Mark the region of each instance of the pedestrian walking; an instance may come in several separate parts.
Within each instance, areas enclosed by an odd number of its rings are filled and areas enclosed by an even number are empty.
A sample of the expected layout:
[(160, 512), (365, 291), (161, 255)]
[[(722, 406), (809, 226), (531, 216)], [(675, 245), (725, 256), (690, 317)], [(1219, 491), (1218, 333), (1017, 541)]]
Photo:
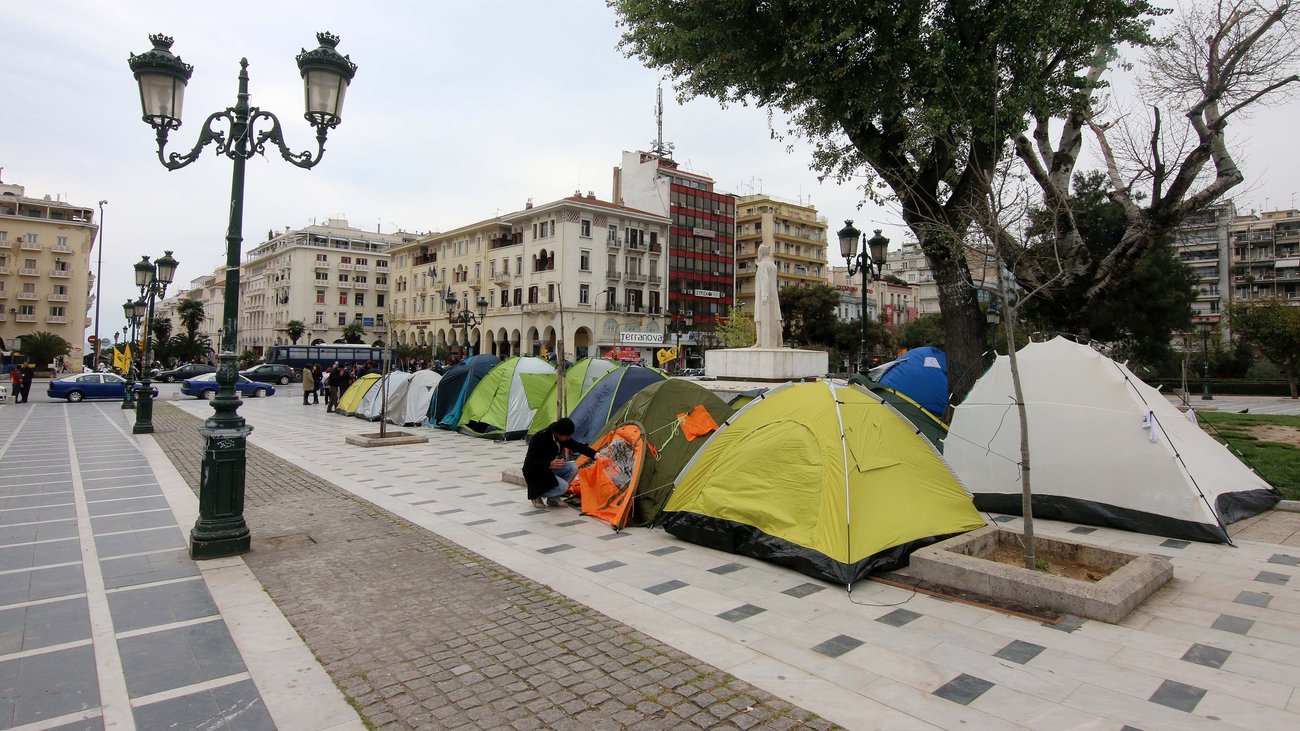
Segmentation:
[(21, 368), (18, 364), (14, 364), (11, 368), (10, 372), (11, 386), (11, 391), (14, 403), (21, 403), (22, 379)]
[(529, 443), (522, 469), (527, 486), (527, 496), (535, 508), (556, 507), (563, 505), (560, 499), (568, 490), (569, 483), (577, 472), (576, 464), (566, 459), (564, 453), (568, 450), (595, 459), (596, 453), (587, 445), (572, 439), (576, 424), (570, 419), (562, 417), (533, 436)]
[(318, 391), (324, 391), (327, 408), (327, 412), (333, 411), (334, 400), (331, 388), (331, 379), (334, 370), (332, 366), (322, 369), (318, 382)]
[(26, 404), (29, 400), (29, 396), (34, 375), (34, 369), (32, 363), (25, 363), (21, 370), (21, 386), (22, 402)]
[(321, 367), (318, 363), (313, 363), (311, 367), (312, 376), (315, 383), (315, 388), (313, 391), (313, 405), (319, 405), (319, 395), (323, 387), (323, 382), (324, 376)]
[(313, 371), (313, 366), (309, 366), (304, 369), (302, 375), (303, 401), (303, 405), (309, 405), (309, 396), (316, 397), (317, 385), (315, 373)]

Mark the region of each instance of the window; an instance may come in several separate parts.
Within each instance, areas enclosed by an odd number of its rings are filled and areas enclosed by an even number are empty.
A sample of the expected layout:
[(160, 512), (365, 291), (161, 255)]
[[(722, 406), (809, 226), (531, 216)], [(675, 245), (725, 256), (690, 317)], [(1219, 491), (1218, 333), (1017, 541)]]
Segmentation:
[(529, 287), (528, 292), (528, 303), (537, 303), (539, 295), (539, 287), (535, 285)]
[(26, 282), (22, 285), (23, 287), (22, 292), (27, 293), (35, 293), (35, 284), (30, 282)]
[(555, 302), (555, 285), (552, 283), (548, 283), (548, 302)]
[(325, 304), (326, 291), (317, 289), (316, 292), (316, 297), (315, 302), (318, 304)]
[(34, 258), (28, 258), (24, 260), (24, 268), (29, 269), (33, 269), (37, 268), (37, 260)]
[(348, 292), (340, 292), (339, 297), (339, 305), (348, 305)]
[(49, 314), (53, 317), (65, 317), (65, 308), (62, 306), (51, 306)]
[(38, 235), (34, 233), (30, 233), (26, 235), (26, 239), (27, 243), (34, 244), (38, 243)]
[(349, 275), (345, 273), (340, 273), (338, 276), (338, 282), (349, 282)]
[(346, 313), (338, 313), (338, 326), (346, 326), (347, 324)]
[(610, 224), (608, 227), (607, 243), (616, 243), (618, 239), (617, 230), (617, 224)]
[(324, 282), (328, 281), (329, 277), (328, 272), (320, 271), (315, 272), (315, 277), (316, 281), (320, 282)]
[(351, 264), (353, 259), (349, 256), (341, 256), (340, 262), (344, 264)]
[(382, 312), (375, 316), (375, 324), (380, 327), (384, 327), (384, 314)]
[(362, 284), (367, 283), (368, 279), (366, 275), (356, 275), (353, 279), (354, 282)]
[(658, 245), (658, 231), (649, 231), (649, 244), (651, 249), (654, 250)]
[(376, 306), (381, 308), (385, 306), (385, 295), (381, 294), (377, 294), (377, 299)]
[(67, 236), (57, 236), (56, 241), (57, 245), (64, 246), (68, 246), (69, 241)]
[(376, 275), (376, 285), (384, 286), (388, 284), (388, 280), (387, 275)]
[(354, 314), (354, 323), (362, 323), (364, 320), (363, 313), (358, 312)]
[(317, 325), (323, 325), (324, 321), (324, 317), (325, 313), (322, 311), (315, 311), (315, 319), (314, 323)]
[(364, 258), (357, 258), (356, 265), (361, 266), (368, 266), (368, 259)]
[(377, 269), (387, 269), (389, 264), (388, 260), (384, 260), (380, 259), (382, 260), (377, 260), (375, 264)]
[(522, 304), (522, 288), (515, 288), (513, 291), (513, 303), (516, 307)]
[(590, 304), (590, 284), (579, 284), (579, 304)]
[(0, 241), (4, 241), (8, 240), (8, 232), (3, 230), (0, 230)]
[(18, 314), (23, 315), (35, 315), (35, 307), (32, 305), (20, 305), (18, 309)]
[(587, 219), (582, 219), (580, 223), (580, 236), (584, 238), (591, 238), (591, 221)]
[(316, 253), (316, 262), (328, 262), (328, 255), (324, 253)]
[(359, 292), (354, 294), (354, 306), (364, 306), (365, 294)]
[(580, 271), (590, 271), (590, 250), (580, 250)]
[(515, 273), (524, 273), (523, 263), (522, 265), (523, 255), (517, 255), (515, 262)]

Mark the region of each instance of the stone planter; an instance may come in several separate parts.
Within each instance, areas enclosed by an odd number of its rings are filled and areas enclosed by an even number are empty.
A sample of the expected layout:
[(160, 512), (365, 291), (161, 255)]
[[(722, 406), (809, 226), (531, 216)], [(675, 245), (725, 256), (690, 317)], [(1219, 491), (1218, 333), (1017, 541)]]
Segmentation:
[(388, 431), (382, 438), (379, 433), (346, 436), (344, 440), (347, 444), (364, 447), (377, 447), (409, 444), (428, 443), (428, 438), (424, 436), (400, 431)]
[(1173, 577), (1172, 563), (1162, 558), (1135, 554), (1038, 536), (1035, 542), (1036, 554), (1048, 561), (1075, 561), (1096, 567), (1105, 576), (1096, 582), (1070, 578), (999, 562), (983, 557), (991, 554), (1003, 543), (1013, 543), (1018, 550), (1024, 537), (1018, 533), (995, 526), (989, 526), (913, 552), (907, 574), (923, 581), (1021, 605), (1036, 607), (1117, 624), (1133, 609)]

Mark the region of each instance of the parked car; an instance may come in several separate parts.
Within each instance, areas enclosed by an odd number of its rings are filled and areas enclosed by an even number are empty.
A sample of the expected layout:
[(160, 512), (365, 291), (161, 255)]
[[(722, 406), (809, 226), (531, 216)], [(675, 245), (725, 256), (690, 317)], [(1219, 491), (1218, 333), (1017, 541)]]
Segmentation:
[(301, 376), (296, 370), (284, 364), (261, 364), (239, 371), (240, 375), (255, 381), (270, 382), (285, 385), (293, 381), (301, 381)]
[[(124, 399), (128, 381), (119, 375), (112, 373), (91, 373), (70, 375), (50, 381), (47, 393), (50, 398), (64, 398), (71, 402), (78, 402), (88, 399)], [(156, 398), (158, 394), (157, 388), (151, 388), (152, 394)], [(138, 388), (141, 384), (137, 381), (134, 385)]]
[[(219, 386), (216, 381), (216, 373), (209, 373), (182, 381), (181, 390), (182, 394), (210, 400), (215, 397)], [(235, 385), (239, 395), (245, 397), (263, 397), (272, 395), (276, 392), (274, 386), (269, 383), (252, 380), (240, 375)]]
[(195, 363), (186, 364), (174, 369), (161, 371), (156, 374), (156, 379), (164, 383), (171, 383), (177, 381), (181, 381), (205, 374), (215, 373), (218, 367), (210, 365)]

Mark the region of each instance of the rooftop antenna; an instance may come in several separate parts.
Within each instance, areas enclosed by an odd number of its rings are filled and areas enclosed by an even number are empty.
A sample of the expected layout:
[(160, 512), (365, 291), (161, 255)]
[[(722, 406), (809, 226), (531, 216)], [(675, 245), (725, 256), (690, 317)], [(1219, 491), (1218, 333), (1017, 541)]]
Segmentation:
[(663, 137), (663, 116), (662, 85), (657, 86), (656, 117), (657, 137), (652, 151), (655, 155), (666, 158), (670, 156), (673, 147), (672, 143), (665, 143)]

